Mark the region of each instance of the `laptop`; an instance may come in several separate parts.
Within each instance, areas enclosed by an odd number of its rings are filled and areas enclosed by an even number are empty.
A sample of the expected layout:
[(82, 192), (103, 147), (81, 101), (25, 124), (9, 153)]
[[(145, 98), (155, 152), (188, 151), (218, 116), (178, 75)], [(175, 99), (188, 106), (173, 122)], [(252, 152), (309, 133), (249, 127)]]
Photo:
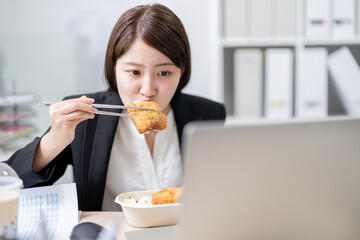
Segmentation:
[[(293, 120), (285, 122), (268, 121), (246, 122), (233, 121), (224, 125), (220, 123), (194, 123), (187, 126), (184, 135), (185, 185), (183, 196), (184, 206), (182, 216), (177, 226), (167, 227), (147, 230), (157, 233), (165, 239), (176, 239), (180, 240), (197, 239), (215, 240), (222, 239), (360, 239), (360, 118), (335, 117), (324, 120)], [(163, 228), (169, 237), (161, 234)], [(147, 239), (151, 239), (156, 235), (147, 235)]]

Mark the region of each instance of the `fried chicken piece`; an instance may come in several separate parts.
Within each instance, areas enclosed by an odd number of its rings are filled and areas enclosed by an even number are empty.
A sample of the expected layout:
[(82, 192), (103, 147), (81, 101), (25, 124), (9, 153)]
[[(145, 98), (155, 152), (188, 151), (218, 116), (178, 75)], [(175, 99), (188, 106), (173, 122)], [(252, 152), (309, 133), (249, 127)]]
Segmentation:
[(129, 114), (130, 119), (132, 120), (138, 131), (141, 134), (145, 133), (151, 130), (162, 130), (166, 129), (167, 125), (167, 118), (166, 116), (162, 111), (159, 106), (156, 102), (144, 101), (135, 101), (129, 106), (136, 107), (144, 107), (155, 108), (158, 110), (147, 110), (133, 109), (129, 109), (127, 110)]
[(176, 187), (171, 187), (155, 193), (156, 194), (153, 194), (151, 203), (154, 205), (159, 204), (163, 204), (176, 203), (180, 202), (181, 192), (182, 192), (182, 188)]

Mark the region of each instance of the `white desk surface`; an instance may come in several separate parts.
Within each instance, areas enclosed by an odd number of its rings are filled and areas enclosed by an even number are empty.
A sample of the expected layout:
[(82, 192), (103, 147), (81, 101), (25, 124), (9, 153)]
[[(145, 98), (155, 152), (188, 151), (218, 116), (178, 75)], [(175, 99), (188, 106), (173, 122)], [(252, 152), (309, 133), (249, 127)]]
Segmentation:
[(119, 223), (117, 236), (117, 240), (126, 240), (126, 238), (124, 235), (125, 232), (141, 229), (143, 228), (137, 228), (130, 226), (127, 222), (123, 213), (124, 212), (108, 212), (104, 211), (102, 212), (82, 212), (81, 215), (79, 223), (84, 222), (93, 222), (98, 224), (102, 226), (105, 226), (107, 222), (115, 218)]

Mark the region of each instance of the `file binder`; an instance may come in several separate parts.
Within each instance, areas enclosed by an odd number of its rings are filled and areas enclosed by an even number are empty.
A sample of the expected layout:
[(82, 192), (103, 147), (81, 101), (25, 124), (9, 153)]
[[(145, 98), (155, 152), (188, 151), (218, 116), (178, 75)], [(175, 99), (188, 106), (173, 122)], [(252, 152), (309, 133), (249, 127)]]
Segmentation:
[(355, 10), (356, 12), (355, 4), (355, 0), (333, 0), (332, 15), (333, 20), (332, 25), (333, 36), (336, 37), (354, 37), (355, 35)]
[(292, 97), (293, 85), (292, 81), (293, 77), (293, 50), (289, 48), (269, 48), (265, 50), (265, 117), (269, 119), (286, 119), (292, 117)]
[(360, 36), (360, 0), (357, 0), (357, 8), (356, 12), (357, 20), (357, 35)]
[(328, 96), (328, 89), (327, 66), (327, 57), (328, 53), (326, 48), (306, 48), (303, 54), (301, 74), (301, 78), (297, 79), (296, 86), (296, 90), (295, 95), (296, 99), (295, 116), (299, 118), (319, 118), (327, 116)]
[(296, 0), (274, 0), (274, 35), (277, 37), (287, 37), (296, 36)]
[(238, 49), (234, 51), (234, 116), (242, 118), (260, 118), (262, 114), (262, 86), (263, 66), (262, 68), (263, 60), (263, 54), (261, 49)]
[(248, 14), (249, 0), (225, 0), (224, 3), (224, 33), (225, 37), (244, 37), (248, 35), (249, 34), (248, 23), (248, 18), (249, 18)]
[(339, 95), (347, 113), (352, 116), (360, 116), (360, 68), (350, 51), (347, 47), (343, 47), (331, 54), (328, 61), (329, 70)]
[(309, 37), (324, 36), (330, 36), (330, 0), (306, 0), (305, 12), (306, 16), (306, 35)]
[(269, 37), (273, 35), (273, 13), (272, 9), (273, 5), (272, 1), (266, 0), (250, 0), (250, 7), (249, 9), (251, 13), (250, 22), (251, 27), (250, 28), (250, 36), (253, 37)]

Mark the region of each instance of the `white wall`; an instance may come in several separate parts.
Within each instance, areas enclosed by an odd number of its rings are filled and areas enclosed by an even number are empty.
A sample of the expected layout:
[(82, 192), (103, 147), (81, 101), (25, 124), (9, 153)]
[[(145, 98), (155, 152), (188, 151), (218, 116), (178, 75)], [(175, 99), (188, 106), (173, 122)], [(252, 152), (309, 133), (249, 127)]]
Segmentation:
[[(15, 77), (18, 84), (18, 90), (33, 92), (38, 95), (39, 100), (58, 100), (65, 95), (99, 91), (106, 88), (103, 76), (103, 67), (106, 45), (112, 28), (119, 17), (124, 11), (136, 5), (152, 3), (155, 1), (124, 0), (31, 0), (0, 0), (0, 40), (4, 38), (13, 45), (2, 51), (0, 41), (0, 53), (6, 51), (11, 53), (10, 48), (23, 50), (17, 53), (17, 58), (27, 53), (26, 59), (33, 59), (32, 64), (43, 67), (46, 77), (38, 70), (34, 73), (25, 61), (7, 61), (6, 54), (4, 65), (0, 72), (10, 77)], [(219, 100), (218, 85), (213, 66), (214, 62), (216, 43), (214, 39), (216, 35), (216, 17), (213, 16), (215, 0), (176, 0), (162, 0), (157, 2), (164, 4), (174, 11), (184, 23), (189, 37), (192, 53), (192, 76), (189, 85), (185, 88), (186, 92), (206, 97), (215, 100)], [(63, 39), (73, 39), (71, 46), (78, 44), (82, 53), (80, 57), (72, 59), (70, 63), (81, 62), (78, 67), (60, 65), (58, 59), (60, 54), (64, 60), (73, 58), (67, 51), (69, 43), (63, 44)], [(47, 128), (49, 120), (47, 114), (41, 109), (38, 122), (41, 130)], [(47, 50), (38, 55), (35, 51), (25, 51), (37, 44), (37, 48), (44, 46)], [(25, 47), (22, 41), (29, 38), (37, 42)], [(65, 89), (57, 87), (61, 84), (66, 85)], [(48, 38), (57, 40), (41, 41)], [(51, 99), (44, 99), (50, 96), (54, 97)], [(78, 78), (77, 82), (73, 83)]]

